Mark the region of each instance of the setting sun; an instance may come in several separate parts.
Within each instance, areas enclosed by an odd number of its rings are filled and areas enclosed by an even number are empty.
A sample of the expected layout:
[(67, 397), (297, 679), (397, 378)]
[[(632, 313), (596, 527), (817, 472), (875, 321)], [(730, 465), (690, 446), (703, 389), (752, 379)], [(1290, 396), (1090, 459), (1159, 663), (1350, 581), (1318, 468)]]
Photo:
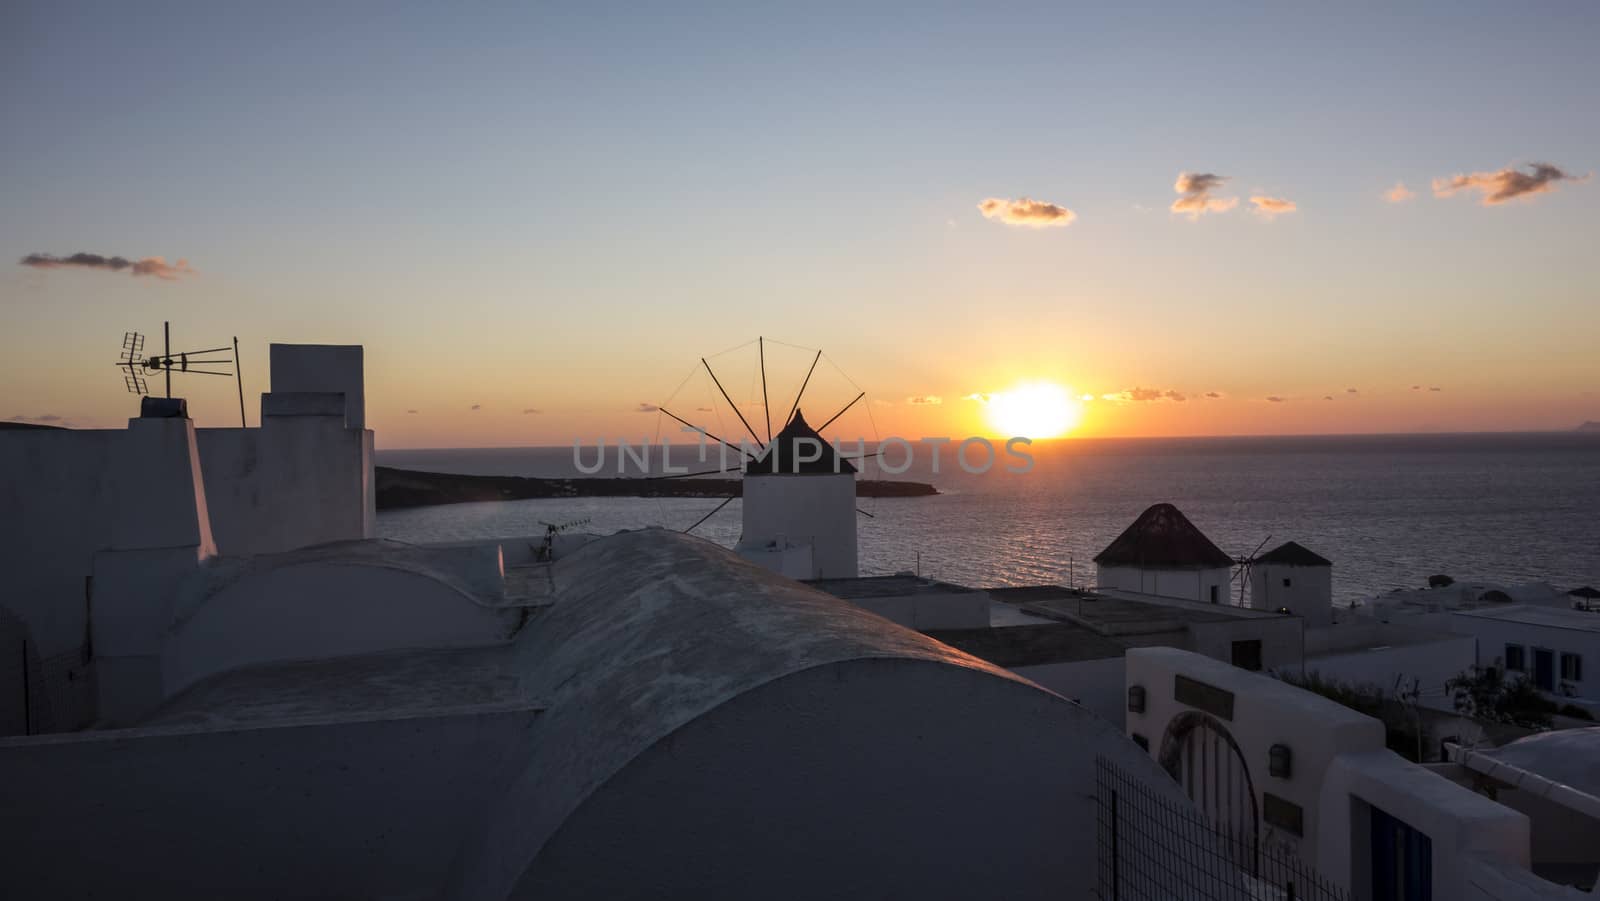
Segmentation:
[(1050, 382), (1027, 382), (991, 396), (987, 402), (986, 415), (990, 425), (1005, 436), (1019, 436), (1037, 439), (1057, 437), (1077, 427), (1082, 414), (1082, 406), (1064, 387)]

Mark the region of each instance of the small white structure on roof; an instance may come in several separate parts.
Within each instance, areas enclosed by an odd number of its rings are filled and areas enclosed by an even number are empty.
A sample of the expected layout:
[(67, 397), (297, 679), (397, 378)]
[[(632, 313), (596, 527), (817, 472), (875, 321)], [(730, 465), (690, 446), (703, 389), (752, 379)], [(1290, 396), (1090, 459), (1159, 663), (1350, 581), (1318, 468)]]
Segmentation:
[[(759, 456), (747, 463), (742, 480), (743, 533), (736, 550), (752, 561), (795, 578), (807, 579), (855, 578), (858, 574), (856, 468), (808, 425), (799, 409)], [(794, 548), (809, 545), (809, 561)], [(811, 569), (805, 575), (797, 575), (807, 561)]]
[(1149, 507), (1126, 530), (1095, 558), (1097, 586), (1216, 604), (1229, 603), (1229, 591), (1234, 560), (1219, 548), (1173, 505), (1163, 502)]
[(1304, 619), (1308, 627), (1326, 626), (1332, 622), (1332, 562), (1293, 541), (1289, 541), (1255, 558), (1250, 568), (1250, 606), (1256, 609), (1291, 613)]

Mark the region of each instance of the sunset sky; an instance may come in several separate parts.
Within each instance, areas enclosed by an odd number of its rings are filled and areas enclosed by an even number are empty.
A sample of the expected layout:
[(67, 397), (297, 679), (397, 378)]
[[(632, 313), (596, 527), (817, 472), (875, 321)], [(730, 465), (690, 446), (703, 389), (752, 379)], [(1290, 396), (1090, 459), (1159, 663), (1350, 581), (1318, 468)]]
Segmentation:
[[(172, 319), (177, 349), (241, 342), (252, 426), (272, 340), (366, 345), (368, 421), (381, 447), (551, 444), (654, 432), (658, 418), (640, 407), (665, 402), (701, 358), (764, 336), (824, 351), (870, 398), (859, 409), (883, 435), (994, 434), (984, 399), (1024, 382), (1051, 383), (1079, 401), (1082, 435), (1175, 435), (1567, 429), (1600, 416), (1599, 163), (1600, 7), (1593, 3), (1385, 5), (1221, 4), (1080, 5), (662, 4), (647, 12), (590, 4), (398, 11), (389, 4), (8, 4), (0, 11), (0, 332), (0, 416), (109, 428), (137, 412), (112, 364), (124, 329), (158, 333)], [(192, 378), (181, 385), (200, 426), (238, 424), (234, 384)], [(719, 358), (748, 401), (754, 360), (747, 349)], [(807, 354), (775, 344), (775, 382), (804, 375)], [(850, 400), (849, 382), (829, 374), (818, 407)], [(693, 379), (681, 402), (696, 407), (706, 387)]]

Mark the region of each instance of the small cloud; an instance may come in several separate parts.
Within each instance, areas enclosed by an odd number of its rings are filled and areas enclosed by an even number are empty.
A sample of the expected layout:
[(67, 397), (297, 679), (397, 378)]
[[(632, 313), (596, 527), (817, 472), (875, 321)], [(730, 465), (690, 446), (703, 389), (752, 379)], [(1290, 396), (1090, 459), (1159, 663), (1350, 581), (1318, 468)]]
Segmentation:
[(1255, 207), (1256, 214), (1269, 221), (1278, 216), (1296, 211), (1297, 205), (1291, 200), (1262, 195), (1250, 196), (1250, 201)]
[(1280, 403), (1285, 402), (1286, 398), (1276, 395), (1266, 396), (1265, 400), (1272, 403)]
[(1132, 389), (1128, 389), (1116, 394), (1104, 395), (1104, 399), (1137, 402), (1154, 402), (1163, 400), (1177, 402), (1183, 402), (1187, 400), (1187, 394), (1171, 389), (1144, 388), (1139, 386)]
[(1022, 197), (1014, 200), (988, 198), (979, 203), (978, 207), (984, 217), (1002, 222), (1008, 225), (1038, 228), (1067, 226), (1075, 220), (1076, 214), (1071, 210), (1056, 204)]
[(1416, 391), (1420, 391), (1423, 387), (1420, 385), (1412, 385), (1410, 390)]
[(171, 265), (162, 257), (149, 257), (138, 260), (131, 260), (118, 256), (105, 256), (91, 253), (79, 252), (65, 257), (42, 253), (30, 253), (20, 260), (21, 265), (42, 269), (77, 268), (115, 272), (125, 271), (134, 276), (150, 275), (163, 280), (175, 280), (181, 276), (195, 273), (186, 260), (181, 259)]
[(992, 395), (984, 393), (973, 393), (963, 397), (964, 400), (970, 400), (985, 404), (990, 402)]
[(473, 404), (470, 408), (471, 411), (478, 411), (482, 408), (480, 404)]
[(929, 395), (927, 396), (916, 396), (907, 398), (905, 403), (913, 405), (942, 405), (943, 397)]
[(1545, 163), (1533, 163), (1528, 166), (1531, 172), (1523, 172), (1511, 167), (1492, 172), (1479, 172), (1435, 179), (1432, 184), (1434, 196), (1442, 198), (1449, 197), (1463, 190), (1475, 190), (1481, 192), (1483, 205), (1496, 205), (1520, 198), (1530, 199), (1535, 195), (1553, 191), (1557, 183), (1565, 181), (1585, 181), (1589, 176), (1575, 176), (1551, 164)]
[(640, 402), (635, 409), (635, 412), (646, 413), (657, 412), (660, 408), (656, 405), (644, 402)]
[(1345, 393), (1353, 395), (1358, 394), (1358, 389), (1353, 387), (1345, 389)]
[(1325, 395), (1323, 399), (1326, 401), (1331, 401), (1335, 398), (1331, 395)]
[(416, 409), (409, 409), (406, 411), (408, 415), (414, 415), (420, 412)]
[(1090, 402), (1096, 399), (1094, 395), (1086, 393), (1080, 396), (1080, 400), (1086, 402)]
[(1395, 182), (1397, 183), (1382, 195), (1386, 201), (1390, 203), (1403, 203), (1415, 198), (1416, 194), (1411, 190), (1402, 182)]
[(893, 405), (891, 401), (875, 398), (871, 402), (872, 405), (888, 407)]
[(710, 413), (715, 411), (712, 407), (701, 406), (703, 407), (697, 407), (695, 408), (697, 412), (705, 412)]
[(1207, 391), (1204, 396), (1209, 399), (1219, 399), (1223, 397), (1222, 393), (1215, 391)]
[(1441, 387), (1430, 387), (1428, 390), (1431, 392), (1439, 392), (1443, 391)]
[(1173, 189), (1181, 196), (1170, 205), (1171, 212), (1188, 215), (1193, 220), (1198, 220), (1203, 213), (1212, 212), (1222, 213), (1232, 209), (1238, 204), (1238, 197), (1216, 198), (1212, 192), (1221, 187), (1228, 177), (1208, 173), (1180, 172)]
[(521, 412), (525, 415), (534, 415), (541, 414), (543, 410), (536, 408), (524, 408)]

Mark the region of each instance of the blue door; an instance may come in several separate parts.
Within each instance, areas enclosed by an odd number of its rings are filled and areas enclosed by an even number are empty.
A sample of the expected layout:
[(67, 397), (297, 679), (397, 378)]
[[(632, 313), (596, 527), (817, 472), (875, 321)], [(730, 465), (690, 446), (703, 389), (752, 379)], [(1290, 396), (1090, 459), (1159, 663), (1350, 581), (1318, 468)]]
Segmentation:
[(1371, 841), (1372, 901), (1431, 901), (1431, 841), (1429, 837), (1376, 807), (1371, 807)]
[(1534, 653), (1534, 679), (1536, 687), (1542, 690), (1550, 691), (1554, 689), (1554, 656), (1552, 650), (1535, 648)]

